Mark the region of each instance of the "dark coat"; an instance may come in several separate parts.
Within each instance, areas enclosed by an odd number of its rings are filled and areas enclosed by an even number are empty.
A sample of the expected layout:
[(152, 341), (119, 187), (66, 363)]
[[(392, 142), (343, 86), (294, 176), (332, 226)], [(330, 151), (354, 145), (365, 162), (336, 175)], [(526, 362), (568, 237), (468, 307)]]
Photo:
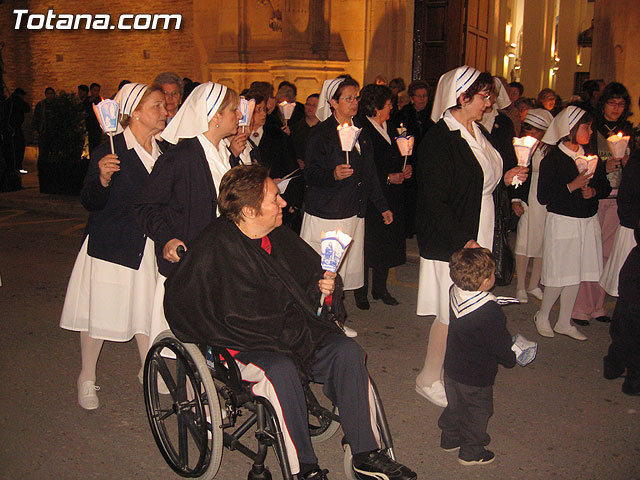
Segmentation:
[(375, 169), (371, 141), (364, 130), (358, 138), (362, 154), (355, 147), (349, 154), (349, 160), (354, 172), (350, 177), (339, 181), (334, 179), (334, 170), (337, 165), (346, 163), (346, 155), (342, 150), (339, 135), (337, 130), (338, 122), (333, 115), (313, 129), (308, 142), (304, 172), (306, 184), (304, 207), (306, 212), (317, 217), (327, 219), (342, 219), (356, 216), (364, 218), (366, 212), (367, 198), (371, 200), (380, 213), (390, 209), (382, 193)]
[(606, 177), (604, 164), (599, 162), (594, 174), (588, 185), (596, 189), (596, 194), (593, 198), (587, 199), (583, 198), (580, 188), (570, 193), (567, 187), (580, 173), (573, 159), (564, 153), (556, 146), (550, 150), (542, 160), (540, 166), (537, 196), (539, 203), (546, 206), (548, 212), (576, 218), (589, 218), (596, 214), (599, 206), (598, 200), (607, 197), (611, 191), (611, 187)]
[(416, 222), (419, 250), (422, 258), (448, 262), (452, 253), (464, 247), (469, 239), (477, 240), (484, 176), (482, 169), (468, 144), (462, 137), (460, 131), (451, 131), (442, 118), (437, 124), (428, 131), (419, 148), (417, 169), (418, 203)]
[(631, 156), (623, 170), (622, 177), (617, 199), (618, 215), (622, 226), (633, 229), (637, 227), (640, 220), (640, 150), (636, 150)]
[(363, 118), (360, 122), (371, 140), (374, 161), (379, 182), (384, 196), (393, 214), (393, 222), (386, 226), (381, 215), (369, 200), (365, 217), (365, 236), (364, 245), (365, 267), (393, 267), (404, 264), (406, 260), (406, 246), (404, 224), (404, 185), (389, 184), (386, 179), (389, 174), (402, 172), (403, 160), (393, 139), (393, 132), (389, 132), (393, 144), (389, 144), (370, 122), (367, 118)]
[(184, 139), (168, 152), (158, 158), (148, 182), (137, 197), (135, 209), (138, 219), (144, 231), (154, 240), (160, 274), (167, 276), (174, 265), (163, 258), (162, 252), (166, 243), (173, 238), (181, 239), (189, 247), (198, 234), (202, 232), (217, 215), (217, 194), (203, 148), (197, 138)]
[(321, 294), (317, 282), (323, 275), (319, 255), (287, 227), (278, 227), (267, 235), (271, 246), (271, 255), (261, 248), (261, 239), (253, 240), (244, 235), (234, 223), (222, 217), (214, 221), (198, 238), (166, 281), (164, 307), (167, 320), (172, 330), (180, 340), (192, 343), (201, 343), (234, 349), (240, 351), (272, 351), (284, 353), (291, 357), (303, 375), (310, 373), (310, 365), (316, 350), (326, 335), (333, 332), (340, 333), (340, 329), (334, 321), (344, 322), (345, 313), (341, 298), (342, 294), (341, 281), (338, 276), (331, 311), (325, 306), (319, 318), (316, 314)]
[(111, 152), (109, 141), (95, 149), (90, 162), (81, 193), (81, 202), (90, 213), (84, 236), (89, 235), (88, 254), (92, 257), (138, 270), (142, 259), (146, 240), (146, 234), (139, 225), (135, 215), (134, 202), (138, 193), (148, 181), (149, 174), (134, 149), (128, 150), (123, 134), (114, 135), (114, 149), (120, 161), (120, 171), (114, 173), (109, 187), (102, 187), (98, 161)]

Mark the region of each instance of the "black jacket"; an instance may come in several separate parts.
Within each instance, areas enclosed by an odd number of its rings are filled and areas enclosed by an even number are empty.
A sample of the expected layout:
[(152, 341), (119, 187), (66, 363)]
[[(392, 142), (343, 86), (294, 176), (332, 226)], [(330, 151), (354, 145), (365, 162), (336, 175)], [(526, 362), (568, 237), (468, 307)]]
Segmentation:
[(362, 131), (359, 140), (361, 153), (354, 147), (349, 154), (349, 160), (354, 172), (350, 177), (339, 181), (334, 179), (334, 170), (337, 165), (346, 163), (346, 155), (342, 149), (337, 129), (338, 123), (333, 115), (313, 129), (308, 141), (304, 173), (306, 182), (304, 205), (305, 211), (311, 215), (327, 219), (341, 219), (357, 216), (363, 218), (366, 212), (367, 199), (370, 199), (379, 211), (384, 212), (390, 208), (382, 193), (374, 166), (371, 142), (366, 132)]
[(626, 166), (623, 170), (622, 177), (617, 199), (618, 210), (617, 210), (621, 225), (625, 227), (633, 229), (637, 227), (640, 220), (640, 150), (636, 150), (629, 159)]
[(452, 253), (464, 247), (469, 239), (477, 240), (484, 174), (481, 167), (468, 144), (461, 136), (460, 131), (451, 131), (442, 118), (437, 124), (428, 131), (419, 148), (417, 169), (418, 197), (416, 225), (420, 254), (423, 258), (448, 262)]
[(103, 187), (100, 181), (98, 161), (111, 152), (109, 142), (105, 142), (95, 150), (90, 162), (81, 193), (81, 202), (90, 213), (85, 232), (89, 236), (88, 247), (88, 254), (92, 257), (136, 269), (140, 267), (146, 240), (146, 236), (137, 221), (134, 209), (134, 202), (137, 194), (143, 187), (150, 176), (134, 149), (128, 150), (123, 133), (114, 136), (114, 149), (120, 161), (120, 171), (114, 173), (109, 187)]
[(184, 139), (168, 152), (158, 158), (148, 182), (137, 197), (135, 209), (138, 219), (144, 231), (154, 240), (159, 270), (162, 275), (168, 275), (174, 265), (163, 258), (162, 252), (166, 243), (173, 238), (181, 239), (189, 248), (190, 244), (209, 224), (217, 216), (217, 194), (203, 148), (197, 138)]
[(539, 203), (546, 206), (548, 212), (576, 218), (589, 218), (596, 214), (599, 206), (598, 200), (607, 197), (611, 191), (611, 187), (606, 177), (604, 164), (599, 162), (594, 174), (588, 185), (596, 189), (596, 194), (593, 198), (587, 199), (583, 198), (580, 188), (570, 193), (567, 187), (580, 173), (573, 159), (564, 153), (556, 146), (550, 150), (542, 160), (540, 166), (537, 196)]

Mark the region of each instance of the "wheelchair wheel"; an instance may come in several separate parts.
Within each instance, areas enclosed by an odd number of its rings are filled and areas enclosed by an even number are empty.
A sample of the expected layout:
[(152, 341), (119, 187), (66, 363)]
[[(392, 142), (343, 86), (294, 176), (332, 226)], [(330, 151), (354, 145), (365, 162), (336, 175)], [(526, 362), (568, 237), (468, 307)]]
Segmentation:
[[(339, 421), (324, 415), (315, 415), (310, 411), (309, 418), (309, 430), (312, 443), (320, 443), (332, 437), (337, 432), (340, 427)], [(323, 407), (333, 414), (338, 415), (339, 413), (337, 407), (332, 404), (324, 395), (321, 391), (321, 385), (317, 384), (312, 384), (308, 393), (313, 397), (307, 399), (308, 406), (312, 401)]]
[[(180, 476), (210, 480), (215, 477), (220, 467), (223, 445), (223, 437), (220, 405), (216, 388), (204, 359), (197, 346), (193, 344), (184, 344), (175, 338), (170, 331), (163, 331), (155, 340), (146, 357), (144, 372), (144, 397), (148, 420), (158, 448), (169, 466)], [(175, 354), (175, 361), (161, 356), (161, 351), (166, 348)], [(158, 384), (160, 378), (169, 390), (169, 395), (160, 394)]]

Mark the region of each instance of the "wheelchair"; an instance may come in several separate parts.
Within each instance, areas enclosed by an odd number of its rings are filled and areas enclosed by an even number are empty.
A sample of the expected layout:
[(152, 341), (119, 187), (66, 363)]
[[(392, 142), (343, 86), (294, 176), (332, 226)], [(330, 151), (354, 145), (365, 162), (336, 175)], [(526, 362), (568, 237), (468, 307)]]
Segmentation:
[[(182, 477), (209, 480), (216, 478), (222, 459), (223, 449), (239, 451), (253, 461), (247, 480), (269, 480), (273, 477), (264, 463), (270, 446), (274, 450), (284, 480), (293, 480), (298, 477), (292, 475), (280, 426), (273, 407), (267, 399), (252, 394), (249, 383), (242, 380), (239, 368), (226, 348), (184, 343), (177, 339), (168, 329), (157, 336), (145, 359), (143, 386), (147, 417), (156, 443), (163, 457), (172, 470)], [(309, 415), (309, 426), (312, 442), (316, 443), (331, 438), (340, 427), (339, 413), (335, 407), (322, 405), (308, 385), (305, 390)], [(376, 418), (381, 441), (387, 455), (395, 460), (393, 445), (386, 418), (375, 384), (371, 381), (376, 410)], [(346, 479), (356, 479), (352, 466), (349, 445), (343, 440)], [(159, 391), (166, 385), (170, 394), (163, 394)], [(166, 348), (175, 356), (175, 360), (169, 358)]]

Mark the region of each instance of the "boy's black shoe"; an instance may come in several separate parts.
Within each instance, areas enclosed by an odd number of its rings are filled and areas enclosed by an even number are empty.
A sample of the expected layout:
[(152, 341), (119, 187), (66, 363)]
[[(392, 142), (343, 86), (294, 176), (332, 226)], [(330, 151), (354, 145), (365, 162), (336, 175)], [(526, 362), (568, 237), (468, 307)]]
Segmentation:
[(608, 356), (605, 356), (603, 360), (603, 378), (610, 380), (616, 379), (623, 375), (624, 371), (625, 371), (625, 367), (616, 364), (608, 359)]
[(462, 458), (458, 458), (458, 462), (462, 465), (468, 466), (473, 465), (477, 465), (488, 464), (492, 462), (495, 458), (495, 454), (491, 451), (485, 450), (484, 454), (480, 458), (473, 460), (463, 460)]
[(416, 480), (417, 476), (415, 472), (388, 457), (382, 450), (377, 450), (369, 453), (368, 457), (363, 461), (357, 464), (353, 463), (353, 468), (356, 478), (360, 480)]
[(591, 323), (587, 320), (580, 319), (574, 318), (572, 318), (571, 321), (575, 324), (581, 326), (587, 326)]
[(323, 469), (316, 469), (309, 472), (308, 472), (300, 478), (303, 480), (328, 480), (327, 474), (329, 470)]
[(627, 380), (624, 381), (622, 385), (622, 392), (628, 395), (636, 396), (640, 396), (640, 382), (630, 382)]

